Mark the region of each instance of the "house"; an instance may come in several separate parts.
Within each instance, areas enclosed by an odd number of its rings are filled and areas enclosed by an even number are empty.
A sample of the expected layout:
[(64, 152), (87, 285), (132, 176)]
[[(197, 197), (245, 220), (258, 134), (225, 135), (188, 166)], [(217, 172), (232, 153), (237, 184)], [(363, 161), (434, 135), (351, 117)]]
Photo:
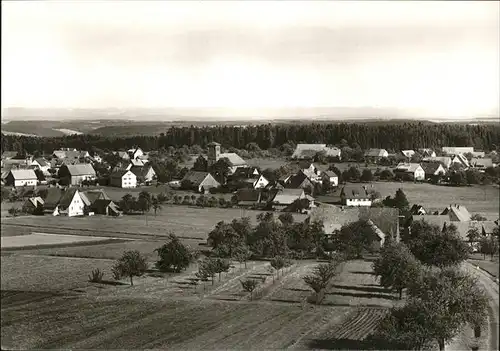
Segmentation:
[(415, 153), (415, 151), (413, 150), (401, 150), (402, 155), (407, 158), (410, 159), (412, 158)]
[(37, 212), (43, 215), (43, 211), (44, 201), (41, 197), (37, 196), (39, 197), (31, 197), (27, 199), (23, 205), (22, 210), (25, 213), (32, 214), (36, 214)]
[(80, 195), (80, 192), (75, 188), (68, 188), (67, 190), (63, 191), (57, 188), (49, 188), (48, 191), (47, 196), (45, 200), (44, 209), (50, 211), (53, 216), (63, 215), (67, 215), (68, 217), (79, 216), (83, 216), (84, 214), (85, 203)]
[(93, 213), (97, 214), (111, 216), (120, 216), (122, 213), (119, 208), (112, 200), (108, 199), (98, 199), (92, 204), (90, 208)]
[(5, 184), (8, 186), (20, 187), (25, 186), (36, 186), (38, 182), (38, 179), (33, 169), (11, 169), (5, 179)]
[(462, 154), (457, 154), (452, 157), (452, 164), (455, 163), (459, 164), (463, 167), (465, 168), (469, 168), (469, 162), (467, 158)]
[(474, 148), (472, 147), (442, 147), (442, 152), (447, 155), (455, 155), (459, 154), (472, 153), (474, 152)]
[(17, 151), (4, 151), (1, 156), (1, 159), (4, 160), (9, 160), (17, 157), (18, 153)]
[(366, 159), (373, 160), (379, 160), (382, 158), (387, 158), (389, 154), (388, 153), (385, 149), (378, 149), (372, 148), (368, 150), (367, 150), (364, 155)]
[(422, 205), (414, 204), (409, 211), (411, 215), (425, 215), (428, 213)]
[(321, 173), (322, 180), (323, 182), (327, 182), (331, 185), (330, 186), (334, 187), (338, 186), (338, 176), (335, 172), (327, 170), (327, 171)]
[(476, 169), (481, 170), (485, 170), (486, 168), (493, 167), (493, 162), (491, 158), (472, 158), (470, 162), (470, 166)]
[(307, 190), (308, 193), (312, 193), (314, 190), (314, 184), (311, 180), (303, 171), (299, 171), (297, 174), (289, 178), (287, 182), (285, 183), (285, 187), (291, 189), (300, 189)]
[(235, 185), (243, 184), (247, 187), (255, 189), (262, 189), (266, 187), (270, 183), (264, 176), (259, 173), (258, 169), (250, 167), (238, 167), (232, 175), (228, 177), (228, 183)]
[(3, 160), (2, 161), (2, 168), (9, 169), (27, 169), (30, 164), (31, 164), (32, 160), (28, 157), (29, 158), (20, 158), (18, 159), (14, 158)]
[(368, 206), (368, 207), (372, 205), (372, 198), (371, 194), (375, 191), (372, 184), (370, 188), (366, 185), (352, 184), (347, 185), (343, 186), (340, 192), (341, 204), (348, 206)]
[(341, 150), (336, 147), (329, 147), (325, 144), (297, 144), (296, 148), (294, 152), (291, 157), (293, 159), (303, 160), (304, 159), (313, 159), (318, 152), (324, 152), (327, 157), (337, 158), (340, 159), (341, 157)]
[(422, 156), (423, 157), (435, 157), (437, 156), (434, 150), (433, 150), (429, 148), (422, 148), (418, 149), (418, 151)]
[(114, 154), (118, 156), (123, 160), (130, 160), (130, 158), (128, 152), (124, 151), (118, 151), (114, 153)]
[(129, 164), (128, 165), (126, 169), (128, 170), (132, 168), (133, 167), (144, 167), (147, 163), (149, 161), (145, 160), (147, 161), (140, 159), (131, 159)]
[(40, 158), (36, 158), (31, 162), (31, 166), (35, 168), (35, 169), (39, 169), (45, 175), (50, 175), (49, 170), (51, 167), (50, 163), (45, 160), (46, 159)]
[(137, 167), (133, 166), (129, 170), (136, 175), (137, 181), (138, 183), (145, 182), (143, 183), (148, 183), (152, 182), (155, 178), (156, 177), (156, 173), (153, 168), (152, 166), (147, 166)]
[(323, 227), (324, 231), (327, 236), (332, 236), (345, 225), (361, 220), (367, 220), (372, 227), (379, 238), (379, 244), (383, 245), (388, 235), (398, 240), (399, 236), (399, 213), (398, 209), (390, 208), (383, 208), (355, 207), (343, 208), (331, 205), (325, 205), (311, 209), (309, 217), (305, 220), (309, 222), (318, 221), (323, 222)]
[(258, 169), (254, 167), (238, 167), (232, 175), (233, 180), (234, 179), (241, 179), (259, 177), (260, 173)]
[(428, 179), (436, 175), (440, 175), (444, 176), (446, 174), (446, 170), (441, 163), (435, 162), (424, 162), (420, 164), (423, 169), (425, 174), (425, 178)]
[(399, 163), (394, 170), (394, 173), (397, 174), (406, 175), (410, 177), (414, 180), (425, 180), (425, 172), (421, 165), (417, 163)]
[(137, 178), (136, 174), (129, 170), (118, 170), (111, 173), (110, 178), (110, 186), (113, 186), (123, 188), (133, 188), (137, 187)]
[(85, 180), (94, 180), (96, 177), (96, 172), (91, 164), (81, 164), (69, 165), (65, 164), (60, 167), (58, 174), (60, 178), (69, 178), (70, 181), (69, 184), (74, 185), (79, 185)]
[(262, 194), (260, 190), (250, 189), (240, 189), (236, 191), (235, 198), (234, 198), (237, 205), (241, 207), (250, 207), (254, 208), (258, 206), (261, 202), (261, 194)]
[(139, 147), (134, 147), (136, 148), (129, 149), (127, 152), (130, 159), (133, 160), (137, 159), (143, 156), (144, 156), (144, 154), (143, 150)]
[(301, 199), (305, 199), (306, 197), (305, 193), (303, 189), (286, 189), (277, 191), (275, 196), (271, 198), (271, 203), (275, 209), (284, 209), (289, 206), (295, 201)]
[(243, 167), (248, 167), (248, 164), (240, 156), (235, 153), (221, 153), (221, 144), (216, 142), (212, 142), (207, 145), (208, 147), (208, 165), (209, 167), (216, 163), (220, 159), (224, 158), (228, 159), (229, 163), (229, 174), (232, 175), (238, 168)]
[(52, 154), (53, 157), (56, 158), (60, 160), (64, 160), (65, 163), (76, 162), (81, 158), (89, 157), (88, 152), (82, 152), (78, 151), (75, 149), (64, 148), (59, 150), (55, 150)]
[(299, 163), (300, 171), (306, 175), (311, 181), (312, 182), (317, 183), (321, 183), (322, 181), (321, 173), (319, 169), (313, 163), (306, 161), (302, 161), (300, 162)]
[(424, 163), (430, 162), (434, 162), (441, 163), (445, 169), (449, 169), (451, 165), (452, 161), (451, 157), (443, 156), (445, 157), (424, 157), (421, 162)]
[(101, 163), (103, 162), (103, 160), (101, 156), (97, 154), (93, 154), (95, 155), (91, 156), (91, 160), (92, 162)]
[(185, 183), (189, 184), (189, 188), (196, 190), (196, 191), (205, 193), (209, 191), (209, 189), (219, 187), (221, 184), (208, 172), (192, 171), (191, 169), (184, 177), (180, 183)]
[(471, 216), (469, 212), (465, 206), (454, 204), (455, 205), (451, 205), (444, 210), (441, 214), (442, 215), (447, 215), (452, 222), (467, 222), (471, 220)]

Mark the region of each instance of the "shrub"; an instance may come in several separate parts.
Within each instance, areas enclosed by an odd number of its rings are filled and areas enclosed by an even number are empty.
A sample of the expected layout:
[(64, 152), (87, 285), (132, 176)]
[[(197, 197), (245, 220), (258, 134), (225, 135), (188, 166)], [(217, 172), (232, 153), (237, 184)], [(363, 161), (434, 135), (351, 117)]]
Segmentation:
[(91, 275), (89, 275), (89, 282), (99, 283), (102, 282), (102, 281), (104, 274), (100, 269), (96, 269), (92, 271)]
[(242, 286), (245, 291), (250, 292), (250, 299), (252, 299), (253, 295), (253, 291), (257, 288), (258, 284), (259, 284), (257, 280), (249, 279), (242, 281), (240, 279), (240, 282)]

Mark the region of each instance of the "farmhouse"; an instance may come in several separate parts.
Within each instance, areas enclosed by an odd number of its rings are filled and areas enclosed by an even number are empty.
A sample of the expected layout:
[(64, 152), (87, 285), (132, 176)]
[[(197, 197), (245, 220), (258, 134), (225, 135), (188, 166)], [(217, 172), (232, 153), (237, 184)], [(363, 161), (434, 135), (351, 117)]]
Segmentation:
[(442, 176), (446, 174), (446, 170), (441, 163), (435, 162), (424, 162), (420, 164), (425, 173), (425, 178), (427, 179), (435, 175), (442, 175)]
[(373, 186), (369, 189), (366, 185), (353, 184), (349, 184), (342, 187), (340, 194), (341, 202), (343, 205), (350, 206), (365, 206), (370, 207), (372, 203), (372, 198), (370, 193), (374, 191)]
[(45, 210), (52, 212), (53, 216), (66, 215), (70, 217), (77, 216), (83, 216), (85, 204), (77, 188), (70, 188), (65, 191), (55, 188), (50, 188), (47, 195), (44, 206)]
[(110, 175), (110, 186), (113, 186), (123, 188), (133, 188), (137, 187), (137, 177), (132, 171), (128, 170), (117, 170)]
[(469, 212), (465, 206), (454, 204), (455, 205), (451, 205), (444, 210), (441, 214), (442, 215), (447, 215), (452, 222), (467, 222), (471, 220), (471, 216)]
[(299, 171), (297, 174), (289, 178), (285, 185), (286, 188), (295, 189), (303, 189), (310, 193), (314, 190), (314, 184), (304, 172), (305, 171)]
[(43, 174), (48, 175), (50, 174), (48, 170), (52, 167), (51, 166), (45, 159), (41, 158), (36, 158), (38, 159), (33, 160), (31, 164), (31, 166), (35, 168), (35, 169), (39, 169)]
[(36, 186), (38, 182), (38, 179), (34, 171), (30, 169), (12, 169), (8, 174), (5, 179), (6, 185), (11, 186), (17, 187), (28, 186)]
[(396, 174), (406, 175), (410, 177), (411, 179), (416, 180), (425, 180), (425, 172), (421, 165), (417, 163), (399, 163), (395, 169), (394, 172)]
[(212, 142), (208, 144), (208, 166), (212, 166), (214, 164), (220, 159), (224, 158), (228, 159), (230, 167), (229, 172), (230, 175), (234, 173), (238, 168), (243, 167), (248, 167), (248, 164), (240, 156), (235, 153), (221, 153), (221, 144), (216, 142)]
[(319, 169), (313, 163), (305, 161), (303, 161), (299, 163), (300, 169), (300, 171), (306, 175), (311, 181), (317, 183), (315, 182), (321, 183), (322, 180)]
[(127, 152), (130, 159), (133, 160), (140, 158), (143, 156), (144, 156), (144, 154), (143, 150), (139, 147), (134, 147), (136, 148), (129, 149)]
[(209, 189), (219, 187), (221, 184), (208, 172), (204, 172), (194, 171), (190, 170), (184, 177), (181, 182), (181, 184), (188, 184), (189, 188), (197, 191), (205, 193), (209, 191)]
[(474, 148), (472, 147), (442, 147), (442, 151), (444, 154), (451, 155), (463, 154), (468, 153), (472, 153), (474, 152)]
[(436, 153), (434, 153), (436, 152), (429, 148), (422, 148), (417, 150), (421, 153), (422, 157), (435, 157), (437, 156)]
[(447, 170), (451, 166), (452, 160), (450, 157), (445, 157), (425, 157), (422, 159), (422, 163), (432, 162), (436, 162), (441, 163)]
[(327, 182), (331, 185), (330, 186), (334, 187), (338, 186), (338, 175), (334, 173), (336, 172), (330, 171), (326, 171), (322, 173), (322, 180), (323, 182)]
[(122, 159), (123, 160), (130, 160), (130, 158), (128, 152), (124, 151), (119, 151), (115, 152), (115, 154), (116, 155)]
[(79, 185), (85, 180), (92, 180), (96, 178), (96, 172), (91, 164), (84, 164), (66, 165), (66, 164), (61, 166), (58, 173), (60, 178), (69, 178), (70, 181), (69, 184), (74, 185)]
[(493, 167), (493, 162), (491, 158), (472, 158), (470, 162), (471, 167), (472, 167), (479, 170), (485, 170), (486, 168)]
[(90, 206), (90, 210), (96, 214), (111, 216), (120, 216), (122, 213), (119, 209), (118, 207), (112, 200), (108, 199), (98, 199)]
[(129, 164), (128, 165), (126, 169), (131, 169), (133, 167), (141, 167), (145, 166), (148, 161), (147, 160), (137, 159), (131, 159)]
[(274, 208), (279, 209), (284, 209), (289, 206), (295, 201), (299, 199), (305, 199), (306, 197), (305, 193), (303, 189), (285, 189), (281, 190), (278, 190), (275, 196), (271, 200), (271, 204), (272, 202)]
[(74, 161), (78, 161), (80, 158), (84, 158), (89, 157), (89, 152), (85, 151), (80, 152), (75, 149), (64, 148), (59, 150), (55, 150), (52, 154), (53, 157), (58, 159), (60, 160), (64, 160), (66, 164), (67, 163)]
[(143, 182), (147, 183), (152, 182), (156, 175), (156, 173), (153, 168), (154, 167), (148, 166), (144, 166), (140, 167), (131, 167), (129, 170), (136, 175), (137, 181), (139, 183)]
[(294, 152), (290, 158), (295, 159), (301, 160), (314, 158), (316, 154), (320, 152), (324, 152), (327, 157), (334, 157), (340, 159), (341, 157), (341, 150), (336, 147), (329, 147), (325, 144), (297, 144), (296, 148)]
[(422, 205), (414, 204), (409, 211), (411, 215), (425, 215), (428, 213)]
[(371, 160), (379, 160), (383, 158), (387, 158), (389, 156), (388, 152), (384, 149), (376, 149), (372, 148), (372, 149), (367, 150), (364, 155), (366, 159)]

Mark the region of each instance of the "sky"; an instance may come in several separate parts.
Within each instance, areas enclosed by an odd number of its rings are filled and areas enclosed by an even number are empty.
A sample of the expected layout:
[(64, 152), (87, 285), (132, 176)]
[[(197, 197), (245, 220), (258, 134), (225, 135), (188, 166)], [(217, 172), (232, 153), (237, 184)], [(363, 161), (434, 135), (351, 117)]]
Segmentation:
[(253, 1), (249, 2), (227, 1), (2, 1), (2, 105), (32, 108), (138, 108), (228, 108), (232, 110), (322, 107), (375, 107), (395, 109), (426, 115), (452, 116), (498, 114), (500, 90), (500, 6), (498, 1), (475, 2), (361, 1)]

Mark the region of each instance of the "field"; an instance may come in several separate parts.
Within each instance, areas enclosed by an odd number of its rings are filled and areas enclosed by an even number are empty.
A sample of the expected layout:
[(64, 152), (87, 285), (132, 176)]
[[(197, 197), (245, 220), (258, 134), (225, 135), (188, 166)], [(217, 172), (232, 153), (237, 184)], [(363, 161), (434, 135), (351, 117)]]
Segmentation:
[(499, 260), (498, 256), (494, 257), (493, 261), (490, 260), (490, 256), (488, 255), (487, 254), (486, 259), (483, 259), (483, 255), (476, 254), (473, 258), (469, 259), (469, 262), (473, 264), (474, 266), (478, 266), (492, 275), (497, 278), (499, 278)]
[[(86, 278), (92, 269), (99, 268), (105, 272), (105, 279), (109, 279), (112, 261), (102, 258), (115, 256), (112, 249), (103, 249), (100, 259), (89, 259), (45, 256), (52, 250), (92, 250), (100, 245), (87, 245), (80, 248), (40, 249), (36, 252), (22, 251), (2, 254), (2, 319), (2, 346), (24, 349), (69, 348), (102, 348), (106, 349), (123, 348), (225, 349), (244, 348), (251, 349), (314, 348), (316, 344), (327, 343), (331, 346), (337, 346), (337, 341), (359, 344), (385, 312), (382, 308), (369, 308), (357, 306), (355, 301), (351, 304), (303, 305), (303, 299), (312, 293), (303, 285), (302, 278), (317, 262), (311, 261), (301, 262), (282, 272), (274, 284), (267, 268), (268, 262), (249, 262), (247, 266), (237, 264), (214, 285), (208, 282), (205, 289), (188, 285), (197, 268), (195, 263), (183, 273), (166, 278), (150, 274), (134, 279), (134, 286), (89, 283)], [(250, 301), (247, 293), (242, 292), (240, 279), (257, 278), (267, 275), (265, 287), (256, 300)], [(341, 281), (352, 286), (358, 284), (352, 270), (370, 271), (370, 261), (354, 261), (353, 266), (346, 266)], [(145, 249), (150, 242), (132, 241), (128, 244)], [(120, 243), (102, 245), (108, 248), (114, 246), (118, 255)], [(233, 294), (240, 294), (239, 298), (225, 299)]]
[(57, 244), (63, 245), (66, 244), (95, 242), (99, 242), (105, 240), (109, 240), (109, 238), (104, 238), (84, 236), (64, 235), (59, 235), (39, 233), (32, 233), (27, 235), (9, 236), (1, 236), (1, 248), (16, 248), (30, 246), (52, 245)]
[(394, 182), (374, 182), (375, 189), (380, 192), (382, 197), (390, 196), (394, 196), (395, 192), (400, 188), (404, 191), (410, 204), (421, 204), (429, 211), (442, 210), (451, 204), (457, 204), (465, 206), (471, 214), (479, 213), (490, 219), (495, 220), (499, 218), (499, 212), (500, 190), (496, 187), (492, 186), (482, 187), (478, 186), (464, 187), (456, 187), (440, 186), (424, 183), (418, 183), (404, 182), (400, 183)]
[[(23, 216), (2, 220), (2, 236), (4, 231), (8, 233), (27, 226), (38, 232), (42, 232), (62, 234), (76, 234), (119, 237), (166, 237), (170, 231), (183, 238), (205, 240), (208, 234), (219, 221), (228, 221), (248, 215), (255, 224), (256, 216), (262, 212), (256, 211), (233, 209), (209, 208), (202, 208), (183, 206), (164, 206), (156, 217), (152, 214), (147, 215), (147, 225), (145, 215), (127, 215), (119, 217), (94, 216), (86, 217)], [(305, 215), (295, 214), (296, 220), (305, 220)]]

